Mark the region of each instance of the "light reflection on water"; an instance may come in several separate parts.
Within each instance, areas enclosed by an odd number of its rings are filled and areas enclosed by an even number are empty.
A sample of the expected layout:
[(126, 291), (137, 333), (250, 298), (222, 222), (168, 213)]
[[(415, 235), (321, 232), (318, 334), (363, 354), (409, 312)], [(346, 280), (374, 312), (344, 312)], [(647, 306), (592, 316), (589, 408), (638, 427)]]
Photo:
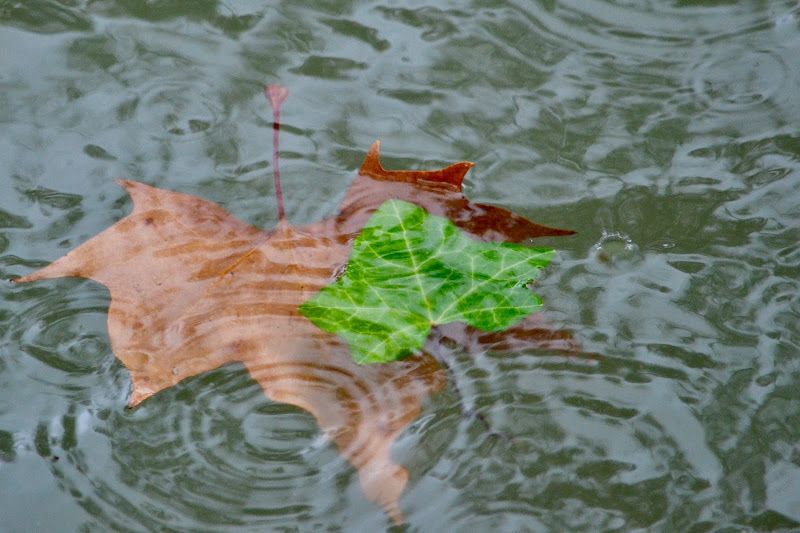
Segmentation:
[[(800, 138), (797, 133), (800, 35), (800, 11), (794, 3), (777, 0), (753, 4), (594, 1), (388, 6), (373, 2), (311, 7), (228, 2), (81, 3), (33, 2), (0, 8), (0, 43), (9, 50), (0, 63), (0, 268), (5, 279), (21, 275), (63, 254), (125, 215), (131, 206), (111, 178), (128, 178), (214, 200), (248, 223), (270, 228), (277, 220), (269, 177), (270, 113), (259, 93), (263, 84), (278, 81), (293, 91), (284, 109), (283, 149), (287, 210), (295, 224), (324, 218), (337, 205), (371, 142), (381, 137), (386, 168), (433, 168), (464, 159), (476, 162), (465, 186), (470, 199), (500, 204), (547, 225), (576, 229), (579, 235), (537, 243), (560, 251), (535, 284), (548, 321), (572, 333), (596, 361), (544, 353), (488, 353), (469, 358), (453, 346), (450, 360), (462, 398), (451, 388), (433, 398), (395, 446), (395, 459), (412, 474), (401, 504), (411, 531), (581, 531), (650, 529), (680, 531), (800, 529), (800, 411), (798, 346)], [(4, 288), (0, 317), (0, 502), (9, 530), (384, 530), (390, 522), (360, 492), (356, 475), (320, 435), (310, 414), (268, 401), (240, 365), (234, 365), (191, 379), (128, 412), (129, 377), (110, 352), (105, 325), (106, 291), (88, 282), (61, 281)], [(490, 436), (480, 422), (463, 415), (459, 402), (482, 413), (494, 428), (515, 437), (514, 445)]]

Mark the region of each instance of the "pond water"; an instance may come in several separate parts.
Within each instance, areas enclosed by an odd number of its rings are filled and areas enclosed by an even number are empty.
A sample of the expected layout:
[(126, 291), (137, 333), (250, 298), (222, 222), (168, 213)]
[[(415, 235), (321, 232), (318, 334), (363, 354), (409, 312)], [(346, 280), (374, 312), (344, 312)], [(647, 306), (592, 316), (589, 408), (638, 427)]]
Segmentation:
[[(546, 321), (571, 335), (594, 359), (539, 352), (453, 354), (452, 368), (461, 396), (451, 387), (432, 397), (394, 445), (393, 458), (409, 470), (411, 480), (399, 503), (407, 520), (399, 529), (361, 493), (356, 473), (321, 434), (310, 413), (268, 400), (241, 365), (230, 365), (181, 383), (129, 411), (130, 375), (111, 352), (106, 325), (108, 293), (102, 285), (76, 278), (2, 287), (0, 294), (0, 528), (4, 531), (565, 531), (800, 531), (800, 62), (800, 9), (795, 1), (459, 0), (393, 6), (376, 0), (325, 2), (70, 0), (33, 0), (0, 4), (0, 270), (8, 280), (49, 263), (128, 214), (132, 203), (112, 179), (125, 178), (210, 199), (250, 224), (270, 229), (277, 221), (271, 177), (271, 113), (260, 91), (266, 83), (280, 83), (292, 91), (283, 109), (281, 172), (289, 219), (300, 225), (331, 215), (374, 140), (381, 139), (385, 167), (428, 169), (463, 160), (475, 162), (464, 186), (469, 199), (508, 208), (539, 223), (575, 229), (578, 235), (540, 241), (557, 249), (556, 258), (535, 282)], [(513, 436), (522, 447), (494, 438), (463, 410), (475, 408), (494, 429)]]

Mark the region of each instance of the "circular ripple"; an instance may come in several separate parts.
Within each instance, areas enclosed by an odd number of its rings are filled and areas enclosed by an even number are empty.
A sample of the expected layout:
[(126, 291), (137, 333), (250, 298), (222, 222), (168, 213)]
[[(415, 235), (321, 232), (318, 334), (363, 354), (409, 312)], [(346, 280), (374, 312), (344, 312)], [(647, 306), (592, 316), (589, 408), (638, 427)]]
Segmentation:
[[(46, 454), (60, 457), (52, 466), (56, 476), (104, 528), (117, 530), (176, 531), (220, 530), (259, 531), (328, 519), (339, 509), (353, 509), (347, 493), (336, 488), (342, 485), (341, 477), (354, 475), (337, 457), (336, 449), (321, 438), (314, 418), (293, 407), (267, 401), (261, 389), (240, 365), (230, 365), (186, 381), (153, 397), (131, 411), (114, 404), (82, 423), (83, 430), (66, 434), (61, 427), (52, 427), (44, 440), (54, 443)], [(350, 478), (345, 485), (356, 482)]]
[(676, 6), (662, 2), (633, 2), (626, 0), (569, 0), (559, 3), (557, 8), (549, 9), (542, 4), (517, 2), (515, 20), (532, 20), (541, 29), (564, 40), (568, 47), (580, 42), (585, 48), (609, 52), (617, 51), (626, 55), (660, 56), (665, 52), (670, 53), (677, 49), (689, 51), (704, 39), (734, 37), (769, 24), (771, 15), (767, 11), (754, 17), (753, 10), (746, 6), (734, 7), (727, 5), (711, 8), (704, 6)]
[(739, 111), (766, 101), (775, 94), (780, 91), (788, 76), (788, 68), (781, 57), (770, 51), (759, 51), (736, 49), (729, 49), (701, 62), (694, 69), (693, 87), (696, 93), (702, 96), (715, 109), (726, 111)]
[(148, 135), (153, 137), (174, 138), (179, 137), (186, 140), (211, 133), (223, 122), (223, 112), (219, 106), (218, 97), (207, 84), (197, 80), (191, 81), (182, 76), (173, 78), (155, 77), (152, 82), (141, 85), (137, 90), (138, 94), (134, 104), (137, 111), (137, 120)]
[[(81, 383), (88, 388), (95, 384), (99, 374), (103, 374), (114, 365), (106, 329), (108, 303), (108, 292), (87, 282), (68, 283), (47, 286), (48, 297), (34, 300), (35, 304), (26, 308), (15, 315), (15, 322), (28, 325), (12, 328), (16, 333), (21, 352), (50, 367), (54, 372), (44, 372), (40, 366), (30, 368), (36, 374), (31, 377), (37, 380), (51, 383), (68, 391), (77, 391)], [(88, 289), (77, 294), (68, 294), (70, 287), (74, 288), (79, 283), (85, 283)], [(33, 292), (43, 290), (32, 286), (19, 287), (20, 292)]]

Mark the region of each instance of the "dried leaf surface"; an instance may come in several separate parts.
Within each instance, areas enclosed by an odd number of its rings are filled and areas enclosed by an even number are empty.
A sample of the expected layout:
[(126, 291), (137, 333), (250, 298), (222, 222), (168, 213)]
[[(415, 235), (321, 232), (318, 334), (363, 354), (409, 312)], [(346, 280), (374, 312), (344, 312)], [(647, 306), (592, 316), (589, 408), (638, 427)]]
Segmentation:
[[(46, 267), (14, 281), (23, 282), (70, 276), (88, 277), (108, 287), (111, 297), (107, 321), (113, 352), (129, 370), (133, 384), (129, 407), (183, 380), (233, 362), (242, 362), (270, 399), (299, 406), (313, 414), (325, 434), (335, 442), (342, 456), (357, 469), (364, 494), (381, 505), (396, 523), (403, 519), (397, 501), (409, 477), (405, 469), (390, 460), (391, 445), (404, 427), (419, 414), (421, 400), (445, 386), (446, 376), (432, 356), (425, 354), (386, 364), (359, 366), (352, 361), (347, 344), (339, 337), (315, 327), (297, 308), (331, 281), (347, 262), (353, 240), (377, 207), (393, 197), (417, 204), (432, 214), (447, 217), (476, 240), (517, 242), (530, 237), (566, 235), (573, 232), (544, 227), (499, 208), (470, 203), (461, 193), (461, 182), (471, 163), (460, 163), (437, 171), (386, 171), (380, 166), (376, 142), (337, 213), (315, 224), (295, 228), (284, 221), (268, 232), (245, 224), (214, 203), (192, 196), (160, 189), (132, 181), (119, 181), (133, 199), (133, 213)], [(532, 349), (551, 341), (553, 332), (536, 322), (521, 344)], [(482, 350), (481, 334), (468, 329), (452, 329), (469, 350)], [(513, 329), (525, 332), (525, 320)]]

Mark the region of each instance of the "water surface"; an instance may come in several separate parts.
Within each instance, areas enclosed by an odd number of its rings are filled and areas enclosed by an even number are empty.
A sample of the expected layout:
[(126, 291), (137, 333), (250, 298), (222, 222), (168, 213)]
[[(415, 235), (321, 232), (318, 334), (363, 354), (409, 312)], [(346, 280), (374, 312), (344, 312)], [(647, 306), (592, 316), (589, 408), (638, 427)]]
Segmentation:
[[(409, 469), (412, 479), (401, 501), (408, 531), (764, 531), (800, 529), (800, 333), (797, 325), (800, 308), (800, 104), (800, 7), (790, 1), (729, 2), (523, 1), (407, 3), (356, 2), (272, 3), (245, 1), (36, 1), (0, 5), (0, 273), (8, 280), (57, 258), (126, 215), (132, 204), (113, 178), (131, 179), (215, 201), (248, 223), (267, 228), (277, 223), (271, 178), (271, 113), (260, 92), (265, 83), (281, 83), (292, 91), (283, 111), (282, 170), (289, 219), (299, 225), (331, 215), (374, 139), (380, 139), (387, 168), (434, 168), (462, 160), (474, 161), (464, 189), (470, 199), (509, 208), (540, 223), (574, 229), (579, 235), (540, 242), (558, 248), (557, 258), (536, 281), (546, 319), (601, 357), (594, 362), (538, 352), (451, 355), (462, 398), (451, 388), (432, 398), (395, 446), (395, 459)], [(385, 514), (362, 496), (356, 476), (304, 411), (268, 401), (241, 366), (234, 365), (188, 380), (129, 412), (130, 376), (111, 353), (105, 324), (108, 292), (85, 280), (58, 280), (23, 286), (5, 285), (0, 294), (0, 505), (3, 531), (378, 531), (392, 529)], [(493, 438), (461, 408), (475, 408), (498, 430), (515, 436), (521, 447)]]

